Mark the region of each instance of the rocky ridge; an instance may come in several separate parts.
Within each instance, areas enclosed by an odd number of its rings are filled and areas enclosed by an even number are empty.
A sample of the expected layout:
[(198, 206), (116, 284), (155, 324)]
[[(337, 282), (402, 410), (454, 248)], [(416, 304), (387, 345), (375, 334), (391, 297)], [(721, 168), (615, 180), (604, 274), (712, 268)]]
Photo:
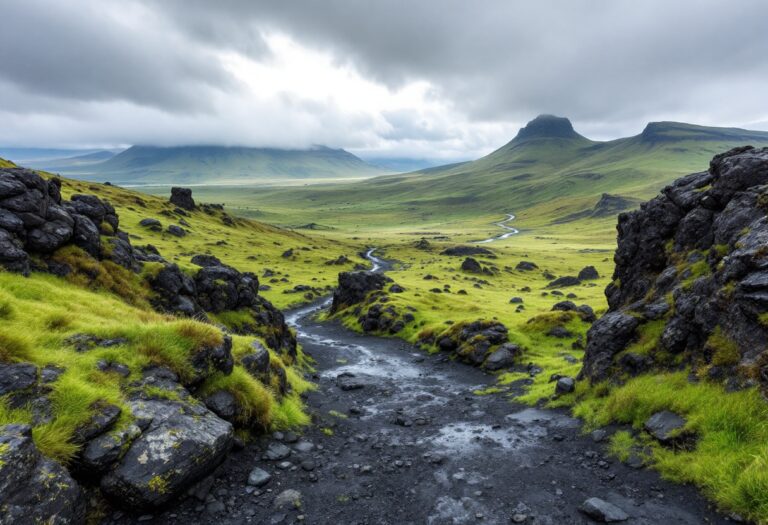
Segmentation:
[[(590, 328), (581, 377), (596, 381), (621, 378), (653, 369), (674, 369), (691, 366), (694, 379), (707, 379), (723, 383), (730, 388), (740, 388), (758, 383), (765, 389), (768, 384), (768, 232), (768, 148), (757, 149), (747, 145), (713, 157), (709, 170), (684, 177), (663, 189), (660, 195), (633, 212), (620, 214), (618, 224), (618, 248), (615, 255), (616, 266), (612, 283), (605, 289), (610, 310)], [(642, 333), (659, 333), (651, 351), (641, 353), (633, 345)]]
[[(218, 342), (205, 343), (189, 353), (189, 372), (183, 378), (164, 366), (141, 370), (139, 379), (125, 384), (124, 393), (133, 423), (117, 425), (124, 409), (105, 402), (90, 407), (91, 419), (76, 431), (72, 439), (80, 451), (68, 469), (41, 455), (34, 444), (29, 425), (0, 426), (0, 475), (0, 524), (8, 515), (14, 524), (50, 520), (59, 523), (83, 523), (85, 510), (82, 486), (98, 487), (108, 499), (132, 512), (162, 507), (208, 475), (223, 461), (235, 442), (233, 425), (243, 423), (241, 402), (228, 391), (200, 392), (200, 385), (215, 374), (231, 375), (235, 364), (231, 338), (223, 332)], [(147, 297), (156, 310), (208, 321), (208, 315), (231, 310), (246, 311), (252, 321), (237, 326), (238, 333), (260, 336), (270, 348), (292, 363), (297, 351), (295, 335), (286, 324), (282, 313), (260, 295), (258, 278), (254, 274), (241, 272), (208, 255), (195, 255), (191, 261), (201, 269), (190, 276), (168, 261), (152, 246), (134, 247), (127, 233), (119, 229), (119, 217), (111, 203), (94, 195), (73, 195), (69, 201), (61, 198), (61, 183), (57, 178), (47, 179), (25, 168), (0, 168), (0, 267), (25, 276), (36, 270), (64, 276), (76, 271), (76, 261), (86, 259), (106, 272), (122, 271), (138, 282), (145, 278), (152, 293)], [(0, 394), (11, 409), (26, 407), (31, 411), (34, 426), (54, 421), (50, 396), (65, 369), (52, 366), (39, 367), (32, 363), (0, 363)], [(285, 369), (271, 360), (269, 351), (255, 340), (251, 352), (237, 359), (246, 372), (281, 396), (289, 390)], [(72, 335), (62, 343), (81, 354), (97, 347), (119, 347), (129, 342), (123, 339), (105, 339), (85, 333)], [(196, 206), (189, 190), (174, 188), (173, 199), (181, 214), (214, 212), (208, 205)], [(96, 368), (127, 379), (133, 371), (119, 362), (98, 361)], [(59, 256), (62, 249), (80, 249), (76, 258)]]

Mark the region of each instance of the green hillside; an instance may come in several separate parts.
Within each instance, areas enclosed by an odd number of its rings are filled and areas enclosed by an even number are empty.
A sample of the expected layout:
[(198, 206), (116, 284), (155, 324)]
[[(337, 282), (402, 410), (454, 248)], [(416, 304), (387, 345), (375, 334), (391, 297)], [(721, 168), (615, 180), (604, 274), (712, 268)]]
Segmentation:
[(125, 184), (208, 184), (224, 182), (246, 183), (291, 179), (329, 179), (370, 177), (387, 173), (381, 169), (370, 165), (345, 150), (320, 147), (302, 150), (289, 150), (269, 148), (202, 146), (157, 147), (151, 146), (134, 146), (107, 160), (80, 169), (76, 166), (63, 166), (62, 171), (84, 179), (101, 180)]
[(515, 211), (520, 220), (532, 225), (546, 225), (594, 207), (604, 193), (631, 198), (649, 198), (665, 185), (681, 175), (705, 169), (713, 155), (745, 143), (768, 146), (768, 133), (730, 128), (714, 128), (669, 122), (650, 123), (640, 135), (606, 142), (591, 141), (575, 132), (567, 119), (541, 115), (522, 129), (516, 138), (487, 156), (472, 162), (352, 183), (318, 186), (296, 189), (251, 190), (240, 188), (219, 188), (203, 190), (209, 200), (223, 200), (249, 214), (258, 209), (261, 216), (276, 221), (301, 221), (337, 225), (363, 223), (368, 226), (391, 226), (393, 216), (403, 223), (441, 224), (454, 219), (471, 219)]

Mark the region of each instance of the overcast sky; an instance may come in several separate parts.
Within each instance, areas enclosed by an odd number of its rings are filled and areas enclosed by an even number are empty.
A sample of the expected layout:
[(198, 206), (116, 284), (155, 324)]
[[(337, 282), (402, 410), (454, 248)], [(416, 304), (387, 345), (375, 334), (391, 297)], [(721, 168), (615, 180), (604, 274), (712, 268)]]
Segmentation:
[(426, 157), (452, 159), (477, 157), (507, 142), (526, 121), (543, 112), (569, 117), (579, 132), (596, 140), (638, 134), (649, 120), (671, 120), (768, 130), (768, 3), (764, 0), (475, 0), (65, 0), (0, 0), (3, 25), (0, 35), (0, 147), (86, 147), (140, 144), (214, 144), (292, 147), (322, 144), (366, 155)]

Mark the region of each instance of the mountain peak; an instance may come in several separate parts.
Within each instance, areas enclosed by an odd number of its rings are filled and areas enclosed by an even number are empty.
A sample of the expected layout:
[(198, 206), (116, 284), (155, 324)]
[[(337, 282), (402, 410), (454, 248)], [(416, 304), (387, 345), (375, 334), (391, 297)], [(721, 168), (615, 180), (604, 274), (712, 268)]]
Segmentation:
[(552, 115), (543, 114), (528, 122), (526, 126), (521, 129), (516, 136), (516, 140), (525, 140), (537, 138), (582, 138), (574, 129), (569, 119)]

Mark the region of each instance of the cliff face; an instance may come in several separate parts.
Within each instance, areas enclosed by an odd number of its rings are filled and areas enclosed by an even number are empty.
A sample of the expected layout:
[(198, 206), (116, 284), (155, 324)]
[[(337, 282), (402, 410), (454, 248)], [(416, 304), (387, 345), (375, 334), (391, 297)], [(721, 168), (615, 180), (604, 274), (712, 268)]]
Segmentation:
[(659, 196), (641, 205), (639, 210), (619, 215), (614, 281), (605, 289), (610, 310), (590, 328), (581, 377), (596, 381), (610, 378), (616, 380), (651, 369), (691, 367), (697, 377), (724, 382), (730, 387), (736, 388), (758, 382), (768, 387), (768, 217), (768, 148), (758, 149), (746, 146), (713, 157), (708, 171), (689, 175), (664, 188)]

